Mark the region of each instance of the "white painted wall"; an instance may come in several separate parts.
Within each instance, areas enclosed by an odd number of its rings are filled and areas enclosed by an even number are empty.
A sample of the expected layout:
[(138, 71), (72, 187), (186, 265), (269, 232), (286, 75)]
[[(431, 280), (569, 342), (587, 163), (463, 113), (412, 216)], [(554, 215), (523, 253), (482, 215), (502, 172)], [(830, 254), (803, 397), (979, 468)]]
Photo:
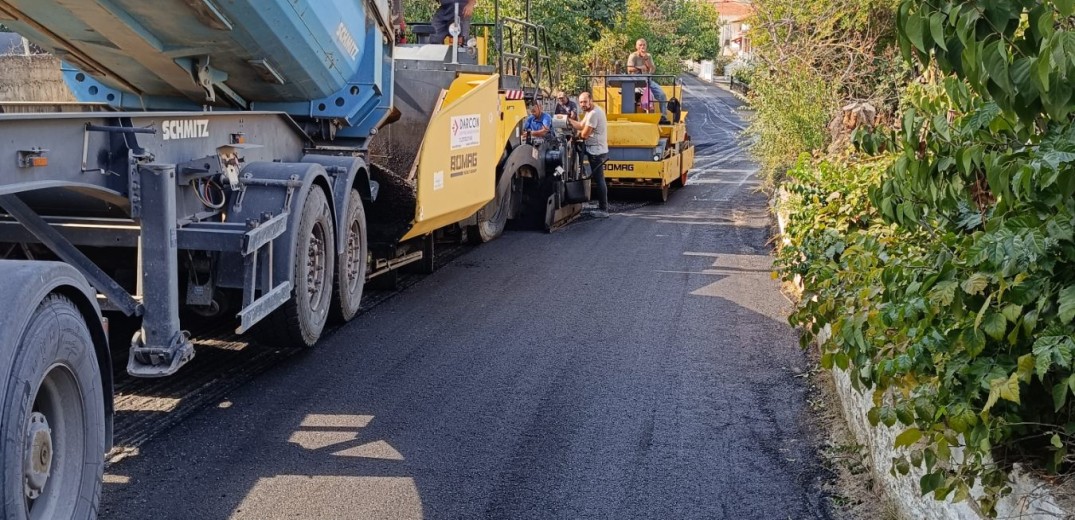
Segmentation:
[(705, 60), (700, 63), (700, 68), (698, 74), (700, 78), (706, 81), (713, 81), (714, 71), (714, 62), (710, 60)]

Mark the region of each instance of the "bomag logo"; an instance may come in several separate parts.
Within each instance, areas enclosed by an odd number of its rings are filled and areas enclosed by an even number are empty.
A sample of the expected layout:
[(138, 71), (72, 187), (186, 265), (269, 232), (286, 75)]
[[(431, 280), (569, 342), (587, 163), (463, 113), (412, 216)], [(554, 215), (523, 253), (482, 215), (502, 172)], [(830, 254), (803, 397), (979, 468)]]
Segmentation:
[(466, 153), (468, 154), (453, 155), (450, 159), (450, 177), (454, 178), (477, 172), (478, 160), (478, 153)]
[(634, 172), (634, 164), (626, 163), (610, 163), (606, 165), (605, 169), (609, 171)]
[(468, 154), (456, 155), (451, 157), (451, 170), (455, 171), (458, 170), (463, 170), (469, 168), (473, 168), (477, 166), (477, 153), (470, 153)]
[(161, 123), (162, 135), (162, 140), (168, 140), (198, 138), (208, 138), (209, 134), (208, 127), (209, 123), (209, 119), (190, 119), (186, 120), (166, 120)]

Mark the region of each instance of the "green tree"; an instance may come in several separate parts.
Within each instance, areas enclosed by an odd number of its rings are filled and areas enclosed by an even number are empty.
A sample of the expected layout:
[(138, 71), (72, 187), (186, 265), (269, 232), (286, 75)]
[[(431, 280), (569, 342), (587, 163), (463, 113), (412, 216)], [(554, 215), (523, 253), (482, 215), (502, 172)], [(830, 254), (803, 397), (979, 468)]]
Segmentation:
[[(660, 74), (680, 73), (682, 60), (710, 57), (717, 53), (719, 35), (718, 16), (710, 3), (694, 0), (530, 0), (529, 20), (545, 27), (550, 52), (559, 68), (562, 87), (576, 92), (587, 86), (586, 75), (620, 70), (638, 38), (647, 38)], [(406, 20), (428, 22), (437, 6), (436, 2), (411, 2), (406, 5)], [(506, 0), (499, 3), (500, 15), (522, 19), (526, 17), (526, 0)], [(491, 23), (494, 19), (493, 3), (478, 1), (473, 21)]]
[(676, 31), (676, 47), (681, 50), (677, 53), (681, 58), (699, 61), (715, 58), (720, 48), (720, 22), (718, 14), (712, 3), (707, 2), (687, 0), (677, 2), (675, 16), (678, 21)]

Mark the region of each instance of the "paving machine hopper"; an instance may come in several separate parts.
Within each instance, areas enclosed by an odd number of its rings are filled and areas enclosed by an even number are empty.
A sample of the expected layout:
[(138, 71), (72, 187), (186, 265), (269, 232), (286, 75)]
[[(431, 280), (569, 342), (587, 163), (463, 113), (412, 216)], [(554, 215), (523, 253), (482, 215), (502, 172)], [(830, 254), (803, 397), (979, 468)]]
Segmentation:
[[(550, 231), (581, 212), (581, 203), (565, 198), (565, 180), (582, 178), (581, 161), (571, 161), (572, 153), (560, 153), (562, 139), (549, 137), (546, 142), (525, 142), (520, 139), (520, 125), (528, 114), (527, 103), (543, 99), (549, 89), (539, 86), (542, 57), (549, 72), (548, 57), (538, 53), (513, 52), (513, 48), (538, 49), (534, 42), (544, 37), (541, 26), (507, 18), (500, 24), (474, 24), (474, 30), (501, 29), (505, 34), (498, 48), (502, 49), (496, 66), (487, 63), (486, 36), (479, 36), (462, 50), (439, 44), (396, 45), (392, 123), (383, 127), (372, 140), (370, 151), (374, 178), (383, 189), (393, 190), (395, 206), (371, 210), (368, 218), (386, 232), (371, 235), (371, 244), (391, 245), (456, 224), (475, 241), (488, 241), (500, 235), (509, 220), (525, 220)], [(429, 32), (425, 26), (416, 23), (410, 27), (418, 34)], [(413, 201), (410, 206), (398, 202)]]

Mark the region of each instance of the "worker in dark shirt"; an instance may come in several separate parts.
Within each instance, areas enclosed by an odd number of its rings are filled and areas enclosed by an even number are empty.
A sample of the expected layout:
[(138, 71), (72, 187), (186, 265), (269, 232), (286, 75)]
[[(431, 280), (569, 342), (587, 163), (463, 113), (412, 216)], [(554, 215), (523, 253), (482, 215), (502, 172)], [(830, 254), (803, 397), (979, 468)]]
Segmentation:
[(559, 91), (556, 93), (557, 99), (557, 103), (554, 109), (554, 115), (566, 115), (571, 120), (578, 120), (578, 107), (567, 95), (564, 91)]
[(439, 0), (441, 6), (434, 14), (432, 21), (434, 32), (429, 43), (438, 44), (446, 43), (443, 41), (450, 36), (450, 27), (455, 20), (457, 3), (460, 22), (459, 45), (465, 45), (469, 31), (471, 17), (477, 0)]

